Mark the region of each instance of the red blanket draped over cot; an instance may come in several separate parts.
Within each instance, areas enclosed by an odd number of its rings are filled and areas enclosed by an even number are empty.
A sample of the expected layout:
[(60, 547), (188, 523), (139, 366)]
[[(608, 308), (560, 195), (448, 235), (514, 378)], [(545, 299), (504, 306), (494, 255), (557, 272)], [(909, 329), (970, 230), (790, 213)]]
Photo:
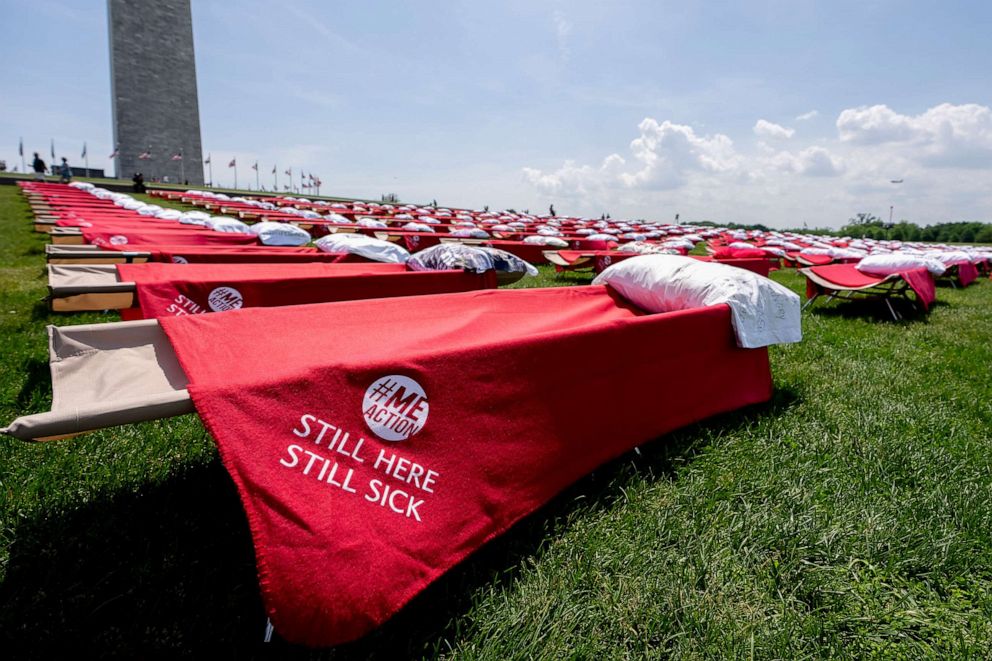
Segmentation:
[(373, 298), (459, 292), (497, 287), (494, 272), (479, 274), (458, 270), (411, 272), (403, 264), (366, 263), (333, 264), (312, 263), (294, 264), (177, 264), (155, 263), (117, 265), (119, 281), (135, 283), (139, 307), (122, 310), (122, 318), (126, 320), (195, 314), (251, 307), (271, 307)]
[(134, 244), (159, 245), (241, 245), (258, 244), (258, 238), (253, 234), (232, 233), (197, 230), (173, 230), (147, 229), (141, 228), (113, 230), (94, 228), (83, 228), (82, 233), (86, 243), (100, 246), (111, 245), (120, 246)]
[(293, 263), (316, 262), (339, 263), (343, 262), (366, 263), (370, 261), (365, 258), (347, 253), (328, 253), (309, 246), (291, 247), (274, 247), (251, 245), (219, 246), (148, 246), (135, 245), (107, 246), (111, 248), (134, 252), (150, 252), (152, 261), (170, 263)]
[(160, 320), (190, 380), (189, 393), (241, 495), (253, 536), (263, 599), (277, 632), (290, 641), (322, 647), (353, 640), (382, 623), (445, 571), (594, 468), (646, 441), (708, 416), (767, 400), (772, 392), (767, 351), (738, 349), (725, 305), (659, 315), (642, 315), (602, 286), (535, 290), (508, 290), (254, 310)]
[(959, 284), (963, 287), (966, 287), (978, 279), (978, 271), (976, 266), (969, 262), (960, 262), (953, 265), (957, 267), (957, 276)]
[[(818, 276), (845, 289), (855, 289), (880, 284), (886, 277), (863, 273), (851, 264), (830, 264), (832, 265), (809, 267), (809, 270)], [(936, 299), (936, 292), (934, 279), (926, 269), (921, 268), (907, 271), (897, 274), (906, 282), (916, 295), (917, 299), (926, 311)], [(811, 298), (818, 294), (830, 293), (811, 280), (807, 278), (807, 298)]]

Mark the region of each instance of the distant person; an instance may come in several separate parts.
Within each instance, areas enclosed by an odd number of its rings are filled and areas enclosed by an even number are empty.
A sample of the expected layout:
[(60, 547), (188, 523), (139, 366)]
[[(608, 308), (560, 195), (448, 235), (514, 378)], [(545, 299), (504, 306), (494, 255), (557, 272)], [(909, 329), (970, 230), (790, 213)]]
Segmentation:
[(7, 165), (5, 160), (0, 160), (0, 172), (6, 172), (7, 170)]
[(45, 173), (47, 169), (47, 166), (38, 153), (35, 151), (32, 165), (36, 180), (37, 179), (43, 181), (45, 180)]
[(66, 184), (70, 182), (72, 177), (72, 173), (71, 168), (68, 163), (66, 157), (62, 157), (62, 162), (58, 169), (58, 173), (60, 177), (60, 183)]
[(549, 208), (549, 212), (550, 216), (555, 217), (556, 215), (556, 213), (553, 204), (551, 204)]
[(146, 190), (143, 174), (140, 172), (136, 172), (132, 178), (133, 186), (133, 192), (138, 193), (144, 193)]
[(164, 175), (162, 179), (162, 182), (166, 184), (170, 183), (169, 182), (169, 178), (168, 175)]

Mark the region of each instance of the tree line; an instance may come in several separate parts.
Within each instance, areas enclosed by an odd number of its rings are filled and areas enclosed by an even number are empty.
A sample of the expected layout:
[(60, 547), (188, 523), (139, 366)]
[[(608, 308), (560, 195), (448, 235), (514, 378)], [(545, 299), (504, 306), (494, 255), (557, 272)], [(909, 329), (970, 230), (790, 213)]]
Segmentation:
[[(897, 223), (889, 223), (869, 213), (858, 213), (837, 231), (827, 228), (790, 228), (782, 231), (829, 236), (848, 236), (856, 238), (869, 238), (879, 240), (919, 241), (942, 243), (983, 243), (992, 244), (992, 224), (980, 222), (948, 222), (922, 226), (904, 220)], [(733, 229), (770, 231), (768, 227), (762, 224), (746, 224), (731, 223), (721, 225)], [(703, 221), (699, 225), (718, 226), (715, 222)]]

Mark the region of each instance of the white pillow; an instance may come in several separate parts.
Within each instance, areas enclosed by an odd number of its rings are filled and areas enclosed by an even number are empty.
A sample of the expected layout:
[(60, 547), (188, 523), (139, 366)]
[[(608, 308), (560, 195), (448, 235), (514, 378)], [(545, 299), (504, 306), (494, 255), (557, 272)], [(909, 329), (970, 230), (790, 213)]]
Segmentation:
[(171, 220), (179, 220), (184, 213), (179, 210), (171, 208), (167, 209), (162, 208), (153, 215), (158, 219)]
[(391, 263), (405, 263), (410, 257), (409, 252), (394, 243), (355, 233), (336, 233), (322, 237), (315, 242), (316, 247), (321, 251), (338, 253), (342, 252), (359, 255), (373, 261)]
[(946, 268), (940, 261), (924, 256), (901, 253), (872, 254), (861, 259), (856, 266), (858, 271), (872, 275), (885, 276), (921, 268), (925, 268), (933, 274), (938, 276), (943, 274)]
[(431, 233), (435, 233), (434, 229), (431, 225), (420, 223), (412, 222), (408, 222), (403, 225), (401, 229), (408, 231)]
[(649, 312), (660, 313), (726, 303), (731, 308), (733, 325), (739, 346), (749, 348), (801, 341), (800, 299), (796, 293), (771, 280), (741, 268), (674, 255), (644, 255), (627, 259), (609, 267), (596, 277), (592, 284), (608, 284), (630, 302)]
[[(181, 214), (177, 220), (181, 224), (204, 226), (208, 226), (208, 220), (191, 214)], [(247, 233), (247, 226), (245, 226), (245, 230)]]
[(677, 238), (675, 239), (669, 239), (663, 242), (661, 246), (668, 248), (683, 248), (687, 250), (691, 250), (696, 246), (693, 243), (682, 238)]
[(933, 257), (945, 265), (948, 266), (961, 262), (971, 262), (970, 257), (967, 252), (957, 250), (959, 251), (950, 251), (934, 253), (929, 253), (928, 256)]
[(477, 228), (463, 228), (449, 232), (450, 236), (458, 238), (469, 238), (482, 239), (489, 238), (489, 234), (484, 230)]
[(560, 238), (553, 236), (532, 235), (524, 238), (523, 242), (528, 244), (541, 245), (559, 248), (568, 248), (568, 242)]
[[(205, 222), (206, 226), (215, 231), (233, 233), (250, 233), (249, 226), (239, 220), (230, 217), (222, 216), (209, 217)], [(192, 213), (186, 215), (191, 215)]]
[(248, 230), (258, 236), (263, 244), (269, 246), (300, 246), (309, 243), (311, 239), (310, 235), (304, 230), (291, 224), (268, 221), (253, 224)]

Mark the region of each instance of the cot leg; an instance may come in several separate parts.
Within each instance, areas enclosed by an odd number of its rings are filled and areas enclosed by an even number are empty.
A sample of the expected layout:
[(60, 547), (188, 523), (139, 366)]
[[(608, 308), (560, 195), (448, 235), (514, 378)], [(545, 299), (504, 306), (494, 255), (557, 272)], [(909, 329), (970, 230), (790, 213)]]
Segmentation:
[(894, 321), (900, 321), (900, 315), (896, 311), (892, 305), (891, 301), (889, 297), (885, 297), (884, 300), (889, 310), (893, 317)]
[(818, 293), (811, 298), (803, 305), (802, 310), (806, 309), (818, 298), (820, 294)]

